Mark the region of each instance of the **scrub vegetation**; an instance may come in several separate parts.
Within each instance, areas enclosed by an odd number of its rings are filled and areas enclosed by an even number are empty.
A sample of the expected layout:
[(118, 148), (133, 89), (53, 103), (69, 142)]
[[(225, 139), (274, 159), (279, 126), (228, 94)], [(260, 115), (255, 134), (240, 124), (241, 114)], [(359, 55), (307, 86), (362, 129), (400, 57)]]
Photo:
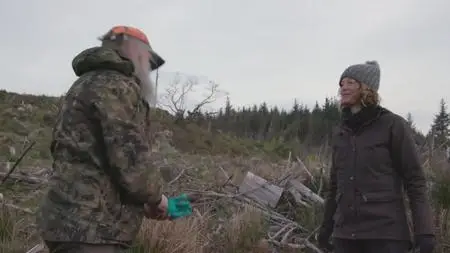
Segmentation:
[[(167, 183), (166, 190), (169, 196), (185, 192), (192, 192), (205, 196), (195, 205), (193, 216), (174, 221), (144, 221), (138, 239), (130, 252), (177, 253), (210, 253), (215, 252), (258, 253), (271, 252), (275, 246), (278, 252), (315, 252), (311, 247), (296, 248), (301, 242), (288, 239), (276, 245), (273, 238), (271, 214), (267, 215), (267, 210), (250, 203), (239, 202), (233, 191), (241, 183), (248, 170), (276, 184), (286, 175), (295, 175), (314, 192), (323, 197), (327, 189), (327, 169), (329, 165), (329, 151), (328, 142), (332, 127), (340, 117), (336, 104), (332, 99), (328, 99), (321, 105), (317, 104), (314, 108), (308, 108), (296, 102), (291, 110), (286, 111), (263, 104), (245, 108), (234, 108), (229, 99), (221, 111), (214, 114), (184, 111), (178, 114), (159, 109), (153, 111), (155, 139), (154, 152), (159, 152), (166, 157), (166, 168), (160, 168)], [(52, 126), (58, 110), (58, 97), (17, 94), (0, 90), (0, 181), (30, 144), (35, 143), (11, 175), (0, 187), (0, 253), (23, 253), (41, 242), (36, 232), (33, 215), (45, 190), (48, 176), (51, 172), (51, 162), (49, 150)], [(415, 130), (418, 147), (429, 180), (430, 194), (434, 206), (437, 238), (439, 242), (436, 253), (450, 252), (450, 164), (442, 148), (448, 137), (445, 133), (447, 118), (445, 103), (442, 103), (441, 112), (437, 113), (433, 131), (424, 135)], [(284, 203), (273, 210), (303, 227), (301, 231), (292, 231), (313, 244), (315, 231), (321, 221), (322, 207), (314, 205), (308, 207), (291, 205), (291, 201), (280, 201)], [(412, 118), (408, 117), (413, 128)]]

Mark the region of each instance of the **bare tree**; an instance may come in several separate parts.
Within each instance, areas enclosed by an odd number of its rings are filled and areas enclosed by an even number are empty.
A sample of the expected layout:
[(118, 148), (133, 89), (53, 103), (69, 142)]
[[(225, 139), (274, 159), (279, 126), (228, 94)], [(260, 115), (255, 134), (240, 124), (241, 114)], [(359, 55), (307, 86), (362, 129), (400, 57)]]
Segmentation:
[[(182, 79), (180, 74), (177, 74), (165, 89), (165, 93), (161, 97), (161, 99), (158, 104), (163, 108), (168, 110), (177, 116), (177, 118), (184, 118), (186, 112), (190, 118), (200, 114), (204, 107), (214, 102), (218, 99), (226, 94), (226, 92), (220, 90), (218, 83), (209, 80), (206, 84), (200, 83), (198, 77), (189, 77), (184, 80)], [(201, 86), (204, 92), (200, 101), (189, 105), (188, 100), (189, 95), (197, 91), (195, 90)], [(190, 110), (187, 108), (193, 108)]]
[(208, 81), (208, 84), (206, 88), (203, 99), (198, 103), (195, 106), (191, 112), (193, 113), (197, 113), (206, 105), (215, 102), (218, 98), (223, 96), (225, 95), (223, 91), (219, 90), (219, 84), (215, 82), (211, 81)]
[(192, 91), (194, 86), (198, 84), (198, 81), (194, 78), (189, 78), (183, 82), (179, 73), (177, 73), (170, 83), (166, 86), (165, 93), (161, 97), (159, 104), (162, 108), (166, 109), (173, 113), (177, 115), (180, 114), (184, 115), (186, 108), (186, 97), (189, 92)]

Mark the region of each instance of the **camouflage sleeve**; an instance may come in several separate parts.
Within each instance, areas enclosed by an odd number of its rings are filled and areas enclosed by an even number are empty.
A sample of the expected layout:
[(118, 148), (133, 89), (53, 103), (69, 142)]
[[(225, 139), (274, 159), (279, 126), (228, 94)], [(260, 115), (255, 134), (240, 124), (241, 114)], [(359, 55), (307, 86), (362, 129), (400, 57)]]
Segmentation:
[(136, 91), (129, 83), (120, 83), (116, 84), (108, 84), (101, 87), (95, 92), (98, 99), (93, 101), (101, 125), (109, 165), (110, 175), (126, 197), (128, 202), (140, 205), (145, 203), (154, 204), (159, 204), (161, 197), (161, 187), (159, 177), (159, 172), (152, 166), (151, 149), (142, 125), (137, 118), (144, 112), (140, 111), (140, 98)]

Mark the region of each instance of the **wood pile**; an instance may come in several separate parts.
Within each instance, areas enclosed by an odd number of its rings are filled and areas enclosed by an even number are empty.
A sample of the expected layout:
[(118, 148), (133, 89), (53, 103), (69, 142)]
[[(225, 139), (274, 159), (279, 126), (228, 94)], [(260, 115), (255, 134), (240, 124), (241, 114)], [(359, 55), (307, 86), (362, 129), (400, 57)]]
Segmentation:
[(293, 219), (281, 214), (277, 209), (286, 200), (282, 196), (289, 195), (294, 200), (296, 205), (305, 208), (311, 208), (314, 206), (320, 206), (324, 204), (324, 199), (316, 194), (301, 182), (300, 179), (288, 175), (280, 180), (276, 180), (277, 184), (272, 183), (261, 177), (249, 171), (240, 185), (228, 185), (231, 187), (222, 187), (222, 192), (206, 191), (191, 192), (190, 195), (194, 203), (214, 202), (218, 199), (227, 199), (235, 205), (249, 205), (257, 209), (265, 215), (270, 224), (266, 239), (268, 243), (273, 244), (276, 253), (276, 248), (307, 249), (311, 252), (323, 253), (320, 249), (310, 241), (317, 232), (318, 228), (313, 231), (309, 231)]

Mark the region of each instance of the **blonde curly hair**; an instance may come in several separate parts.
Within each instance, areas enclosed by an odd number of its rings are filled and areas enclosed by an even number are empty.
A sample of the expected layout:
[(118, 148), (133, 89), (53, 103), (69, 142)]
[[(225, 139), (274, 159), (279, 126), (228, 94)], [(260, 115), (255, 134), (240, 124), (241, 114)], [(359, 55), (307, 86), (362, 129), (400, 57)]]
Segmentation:
[(361, 84), (360, 87), (360, 92), (361, 98), (360, 102), (363, 107), (379, 105), (381, 101), (380, 97), (377, 91), (374, 90), (369, 88), (367, 85), (363, 84)]
[[(359, 90), (360, 92), (360, 103), (362, 107), (375, 106), (380, 105), (381, 99), (378, 92), (370, 88), (366, 85), (363, 83), (359, 83), (358, 81), (358, 83), (360, 86)], [(340, 108), (341, 110), (343, 106), (341, 104)]]

